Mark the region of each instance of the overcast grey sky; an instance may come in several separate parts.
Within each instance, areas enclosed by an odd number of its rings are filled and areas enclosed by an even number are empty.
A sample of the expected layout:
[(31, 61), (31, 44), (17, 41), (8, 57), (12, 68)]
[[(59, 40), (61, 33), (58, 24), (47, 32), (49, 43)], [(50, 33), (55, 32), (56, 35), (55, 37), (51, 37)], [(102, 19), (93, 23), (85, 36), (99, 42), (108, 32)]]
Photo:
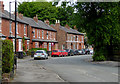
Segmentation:
[[(15, 6), (14, 1), (16, 0), (1, 0), (0, 1), (3, 1), (4, 7), (5, 10), (9, 11), (9, 2), (12, 2), (14, 3), (12, 3), (11, 4), (11, 11), (13, 12), (15, 10)], [(18, 2), (29, 1), (27, 0), (17, 0)], [(71, 1), (74, 2), (78, 0), (67, 0), (67, 1)], [(59, 6), (61, 2), (64, 1), (65, 1), (65, 0), (61, 0), (59, 4)], [(53, 1), (51, 0), (46, 0), (49, 1)], [(32, 1), (32, 0), (28, 0), (30, 1)]]

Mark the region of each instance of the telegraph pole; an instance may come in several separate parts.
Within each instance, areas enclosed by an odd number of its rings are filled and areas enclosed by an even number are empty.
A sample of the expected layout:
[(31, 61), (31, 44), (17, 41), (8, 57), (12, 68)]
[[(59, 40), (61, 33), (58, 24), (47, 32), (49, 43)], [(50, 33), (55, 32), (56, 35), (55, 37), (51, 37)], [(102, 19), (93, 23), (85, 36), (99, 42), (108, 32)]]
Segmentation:
[(17, 18), (16, 9), (17, 11), (16, 7), (17, 1), (15, 0), (15, 57), (16, 55), (16, 34), (17, 30), (16, 32), (17, 28), (16, 30), (17, 25), (16, 24)]

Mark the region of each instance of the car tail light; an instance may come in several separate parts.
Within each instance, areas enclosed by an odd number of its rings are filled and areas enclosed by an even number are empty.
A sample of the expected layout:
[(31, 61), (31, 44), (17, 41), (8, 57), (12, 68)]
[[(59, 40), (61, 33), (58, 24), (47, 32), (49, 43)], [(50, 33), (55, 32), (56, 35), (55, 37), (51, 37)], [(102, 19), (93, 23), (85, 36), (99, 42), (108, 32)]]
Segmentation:
[(44, 53), (41, 54), (44, 55)]

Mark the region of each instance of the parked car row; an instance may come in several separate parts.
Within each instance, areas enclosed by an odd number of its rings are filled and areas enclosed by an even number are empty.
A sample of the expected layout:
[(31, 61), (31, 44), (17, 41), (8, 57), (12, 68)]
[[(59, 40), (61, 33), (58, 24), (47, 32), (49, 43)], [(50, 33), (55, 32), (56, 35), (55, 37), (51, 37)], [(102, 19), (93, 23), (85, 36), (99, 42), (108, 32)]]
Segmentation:
[(93, 54), (93, 50), (87, 49), (76, 50), (70, 49), (61, 50), (57, 49), (58, 50), (53, 50), (51, 54), (52, 57), (57, 56), (61, 57), (62, 56), (68, 56), (79, 55), (92, 54)]
[[(51, 54), (52, 57), (56, 56), (60, 57), (67, 56), (79, 55), (92, 54), (93, 54), (93, 50), (89, 49), (83, 49), (79, 50), (67, 49), (63, 50), (55, 49), (57, 50), (53, 50)], [(39, 58), (48, 59), (48, 55), (45, 50), (37, 50), (34, 55), (34, 59)]]

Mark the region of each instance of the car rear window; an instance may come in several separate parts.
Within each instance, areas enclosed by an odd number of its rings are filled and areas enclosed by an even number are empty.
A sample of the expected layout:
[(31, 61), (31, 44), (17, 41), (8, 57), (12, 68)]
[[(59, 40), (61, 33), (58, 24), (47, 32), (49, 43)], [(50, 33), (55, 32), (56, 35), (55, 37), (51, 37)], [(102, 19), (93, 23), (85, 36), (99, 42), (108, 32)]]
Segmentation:
[(58, 52), (58, 50), (53, 50), (53, 52)]
[(66, 52), (70, 51), (68, 50), (70, 49), (66, 49)]
[(36, 53), (43, 53), (43, 51), (36, 51)]

